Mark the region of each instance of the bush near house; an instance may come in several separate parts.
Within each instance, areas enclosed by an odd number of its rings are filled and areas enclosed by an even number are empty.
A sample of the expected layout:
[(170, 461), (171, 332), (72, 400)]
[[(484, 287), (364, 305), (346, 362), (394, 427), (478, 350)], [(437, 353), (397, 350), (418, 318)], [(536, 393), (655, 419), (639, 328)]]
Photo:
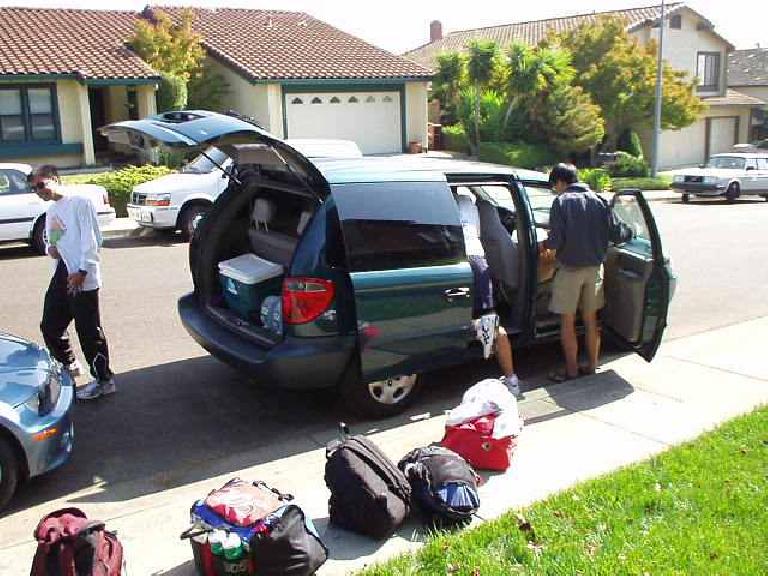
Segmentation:
[(443, 148), (446, 150), (451, 151), (465, 153), (469, 153), (469, 141), (463, 127), (459, 124), (456, 124), (451, 126), (443, 126), (441, 131)]
[(532, 169), (539, 169), (543, 167), (552, 165), (556, 160), (552, 151), (542, 145), (520, 142), (516, 143), (502, 142), (481, 142), (479, 148), (479, 160), (483, 162), (511, 165), (519, 168)]
[(665, 190), (670, 188), (671, 182), (671, 177), (658, 176), (660, 177), (644, 177), (636, 178), (632, 177), (626, 178), (612, 178), (611, 183), (612, 190), (616, 190), (624, 188), (636, 188), (642, 190)]
[(633, 156), (626, 152), (619, 151), (615, 161), (608, 165), (608, 170), (613, 177), (648, 177), (650, 173), (650, 167), (643, 157), (639, 157)]
[(89, 183), (103, 186), (107, 191), (111, 206), (115, 208), (118, 217), (127, 217), (126, 205), (128, 204), (133, 187), (142, 183), (173, 172), (169, 167), (149, 165), (142, 166), (128, 166), (119, 170), (90, 175), (65, 176), (63, 179), (66, 184)]
[(587, 168), (579, 170), (579, 180), (589, 185), (592, 190), (599, 192), (611, 189), (612, 185), (612, 181), (609, 173), (607, 170), (600, 168)]

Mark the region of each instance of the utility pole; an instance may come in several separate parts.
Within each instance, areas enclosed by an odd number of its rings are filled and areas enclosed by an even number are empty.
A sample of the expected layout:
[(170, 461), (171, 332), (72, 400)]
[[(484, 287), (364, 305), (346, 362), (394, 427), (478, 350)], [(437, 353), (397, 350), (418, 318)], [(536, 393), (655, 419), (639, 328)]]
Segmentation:
[(659, 35), (657, 64), (654, 125), (652, 153), (651, 174), (655, 177), (658, 171), (659, 150), (661, 135), (661, 121), (662, 109), (663, 87), (663, 48), (665, 17), (665, 2), (662, 0), (661, 7), (661, 14), (659, 28)]

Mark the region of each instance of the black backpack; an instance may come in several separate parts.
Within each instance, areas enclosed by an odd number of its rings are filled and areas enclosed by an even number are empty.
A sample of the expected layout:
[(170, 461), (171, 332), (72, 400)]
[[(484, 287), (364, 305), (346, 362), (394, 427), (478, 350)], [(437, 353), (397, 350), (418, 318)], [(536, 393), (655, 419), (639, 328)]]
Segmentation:
[(341, 423), (341, 439), (328, 444), (326, 454), (325, 482), (331, 493), (329, 501), (330, 522), (339, 527), (378, 538), (386, 537), (393, 533), (409, 514), (410, 487), (405, 477), (378, 447), (362, 435), (349, 436), (347, 426)]
[(403, 471), (411, 486), (414, 504), (418, 507), (425, 521), (433, 524), (438, 527), (467, 523), (476, 512), (480, 505), (477, 483), (479, 478), (474, 470), (461, 456), (450, 450), (441, 446), (429, 446), (414, 449), (400, 460), (397, 467)]

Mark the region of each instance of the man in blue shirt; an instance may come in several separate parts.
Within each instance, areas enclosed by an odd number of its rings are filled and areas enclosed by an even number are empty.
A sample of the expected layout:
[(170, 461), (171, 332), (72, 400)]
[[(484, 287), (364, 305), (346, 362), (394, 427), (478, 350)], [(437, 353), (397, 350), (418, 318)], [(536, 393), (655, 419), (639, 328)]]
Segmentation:
[(590, 374), (595, 372), (599, 355), (600, 341), (597, 312), (604, 305), (603, 284), (603, 265), (610, 242), (619, 243), (632, 239), (632, 230), (617, 218), (607, 202), (591, 190), (588, 185), (578, 182), (578, 174), (575, 166), (568, 164), (558, 164), (550, 173), (550, 183), (558, 195), (550, 209), (549, 234), (544, 247), (555, 252), (557, 271), (554, 278), (550, 310), (561, 316), (561, 340), (566, 362), (565, 371), (552, 374), (551, 378), (557, 382), (577, 378), (580, 374), (578, 362), (578, 344), (575, 326), (576, 313), (580, 309), (586, 332), (586, 345), (589, 363), (580, 372)]

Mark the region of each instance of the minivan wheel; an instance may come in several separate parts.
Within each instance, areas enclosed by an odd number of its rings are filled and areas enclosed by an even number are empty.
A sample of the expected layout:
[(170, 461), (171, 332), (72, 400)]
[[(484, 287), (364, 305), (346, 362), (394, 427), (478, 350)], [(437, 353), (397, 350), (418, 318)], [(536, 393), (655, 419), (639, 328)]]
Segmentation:
[(0, 512), (4, 509), (10, 501), (16, 489), (19, 477), (19, 464), (16, 457), (14, 449), (6, 439), (0, 436)]
[(690, 194), (686, 193), (682, 194), (682, 202), (685, 203), (689, 203), (690, 201)]
[(729, 185), (727, 189), (725, 194), (726, 200), (730, 203), (734, 202), (740, 195), (740, 189), (738, 184), (734, 182)]
[(204, 216), (210, 209), (210, 205), (197, 204), (193, 204), (183, 208), (178, 220), (178, 224), (183, 240), (190, 241), (194, 233), (196, 221), (200, 216)]
[(420, 378), (418, 374), (402, 375), (368, 383), (362, 381), (357, 370), (351, 370), (340, 386), (340, 392), (344, 401), (351, 410), (360, 416), (378, 418), (394, 415), (403, 411), (412, 401), (419, 384)]

